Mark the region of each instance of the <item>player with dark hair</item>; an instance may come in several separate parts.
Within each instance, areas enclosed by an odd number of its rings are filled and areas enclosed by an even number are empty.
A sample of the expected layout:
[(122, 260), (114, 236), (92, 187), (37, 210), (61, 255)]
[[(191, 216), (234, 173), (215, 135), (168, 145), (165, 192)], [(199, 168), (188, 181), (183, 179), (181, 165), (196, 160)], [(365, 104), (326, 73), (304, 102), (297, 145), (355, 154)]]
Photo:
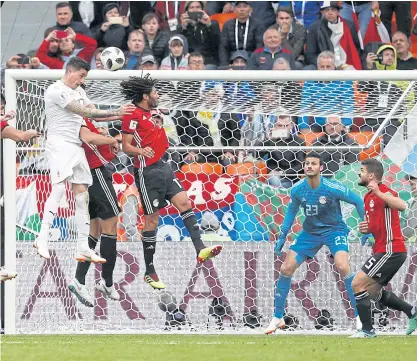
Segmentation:
[(408, 329), (405, 334), (410, 335), (417, 327), (417, 309), (391, 292), (384, 289), (401, 267), (407, 258), (407, 253), (401, 229), (399, 211), (404, 211), (407, 207), (406, 202), (399, 197), (398, 193), (382, 183), (384, 171), (382, 163), (373, 158), (362, 161), (359, 178), (359, 185), (366, 187), (369, 192), (364, 196), (365, 210), (365, 220), (359, 224), (359, 231), (365, 235), (370, 234), (374, 237), (373, 255), (367, 260), (359, 272), (355, 275), (352, 285), (355, 294), (358, 312), (362, 323), (362, 330), (351, 336), (353, 338), (375, 338), (376, 334), (372, 326), (371, 305), (371, 298), (392, 309), (404, 312), (409, 319)]
[(364, 208), (361, 198), (345, 186), (339, 182), (324, 178), (321, 174), (323, 167), (320, 155), (314, 152), (309, 152), (306, 157), (304, 167), (306, 178), (295, 184), (291, 190), (291, 200), (281, 228), (281, 233), (275, 245), (275, 253), (280, 256), (288, 234), (291, 228), (299, 208), (302, 207), (305, 217), (303, 224), (303, 229), (291, 246), (281, 267), (279, 279), (277, 283), (275, 301), (275, 314), (269, 325), (265, 330), (265, 334), (270, 334), (285, 325), (284, 314), (286, 301), (291, 285), (292, 276), (302, 263), (309, 258), (313, 258), (324, 244), (329, 248), (334, 258), (335, 264), (343, 279), (356, 317), (355, 299), (352, 288), (352, 281), (354, 276), (350, 269), (349, 260), (348, 229), (343, 219), (341, 209), (341, 200), (354, 205), (361, 219), (364, 217)]
[(131, 77), (120, 84), (125, 98), (131, 101), (137, 107), (133, 114), (124, 116), (122, 121), (123, 141), (123, 151), (134, 157), (135, 177), (136, 185), (140, 195), (144, 211), (144, 226), (142, 238), (146, 269), (144, 280), (155, 289), (161, 289), (165, 288), (164, 282), (160, 281), (156, 273), (153, 260), (156, 244), (156, 230), (158, 226), (159, 210), (165, 206), (168, 199), (179, 211), (197, 252), (197, 260), (201, 263), (215, 256), (221, 252), (222, 246), (206, 247), (202, 241), (198, 224), (189, 199), (181, 184), (175, 176), (169, 165), (161, 159), (168, 148), (168, 140), (164, 129), (156, 123), (152, 116), (151, 110), (157, 106), (159, 96), (155, 88), (156, 82), (148, 76), (142, 77)]
[[(105, 297), (114, 300), (119, 300), (120, 296), (113, 284), (113, 272), (115, 267), (117, 256), (117, 224), (120, 211), (116, 194), (112, 181), (112, 176), (106, 165), (114, 159), (119, 148), (117, 141), (112, 148), (107, 145), (96, 146), (92, 144), (86, 143), (82, 144), (92, 175), (93, 181), (92, 185), (88, 188), (89, 200), (90, 229), (88, 240), (90, 249), (94, 251), (100, 238), (100, 256), (107, 260), (102, 266), (102, 279), (95, 286)], [(89, 307), (94, 307), (93, 298), (85, 284), (85, 278), (90, 266), (90, 262), (79, 262), (76, 269), (75, 278), (68, 287), (83, 304)], [(85, 119), (86, 125), (90, 132), (90, 136), (94, 136), (101, 133), (90, 120)], [(117, 120), (121, 118), (116, 116), (115, 118), (102, 118), (106, 121)]]
[[(8, 125), (8, 121), (16, 117), (16, 112), (12, 110), (5, 113), (6, 102), (4, 97), (2, 93), (1, 95), (0, 121), (0, 138), (5, 139), (10, 139), (16, 142), (26, 142), (35, 137), (39, 136), (41, 134), (37, 131), (32, 129), (26, 131), (22, 131)], [(9, 280), (15, 278), (17, 274), (16, 272), (8, 271), (4, 268), (0, 266), (0, 281)]]
[[(40, 233), (34, 243), (38, 253), (42, 258), (50, 259), (47, 241), (50, 227), (58, 210), (59, 203), (65, 192), (65, 185), (67, 181), (71, 184), (72, 190), (75, 195), (75, 221), (78, 233), (76, 260), (83, 262), (105, 263), (107, 261), (89, 248), (88, 239), (90, 224), (90, 219), (88, 211), (89, 203), (88, 187), (92, 184), (92, 177), (84, 151), (81, 146), (83, 141), (89, 143), (82, 135), (90, 133), (84, 126), (84, 118), (101, 117), (110, 117), (116, 115), (130, 114), (134, 108), (131, 104), (124, 105), (115, 110), (98, 110), (88, 98), (86, 93), (82, 86), (85, 82), (90, 66), (85, 60), (74, 56), (68, 62), (63, 78), (49, 86), (45, 92), (46, 137), (45, 152), (50, 168), (50, 175), (52, 186), (51, 192), (45, 204)], [(90, 140), (96, 145), (111, 144), (118, 141), (113, 138), (98, 135)]]

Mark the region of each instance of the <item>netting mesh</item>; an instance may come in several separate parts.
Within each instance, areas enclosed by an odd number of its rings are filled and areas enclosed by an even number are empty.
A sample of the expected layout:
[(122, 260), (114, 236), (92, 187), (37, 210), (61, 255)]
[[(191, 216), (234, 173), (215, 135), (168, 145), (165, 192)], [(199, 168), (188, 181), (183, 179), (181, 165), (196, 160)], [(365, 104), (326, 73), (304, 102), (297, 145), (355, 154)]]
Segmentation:
[[(393, 137), (407, 138), (415, 126), (414, 90), (408, 82), (345, 81), (305, 82), (198, 81), (180, 82), (161, 81), (158, 85), (161, 120), (169, 137), (171, 147), (165, 157), (186, 189), (194, 207), (206, 244), (223, 244), (224, 250), (219, 257), (202, 265), (196, 264), (194, 251), (178, 212), (171, 206), (161, 211), (155, 263), (160, 277), (167, 286), (166, 292), (156, 292), (143, 282), (144, 267), (140, 234), (143, 224), (142, 210), (133, 179), (133, 160), (121, 151), (109, 166), (122, 210), (118, 226), (118, 256), (114, 277), (116, 287), (121, 297), (119, 303), (106, 300), (93, 286), (100, 278), (101, 266), (91, 267), (86, 279), (96, 302), (92, 309), (81, 305), (67, 288), (75, 273), (75, 247), (74, 202), (69, 188), (50, 233), (49, 242), (52, 258), (45, 262), (36, 256), (31, 244), (40, 228), (44, 203), (50, 192), (49, 167), (44, 155), (42, 138), (17, 146), (17, 229), (16, 330), (22, 333), (45, 333), (89, 330), (110, 332), (117, 331), (141, 332), (174, 329), (205, 331), (224, 329), (240, 331), (253, 329), (266, 324), (273, 313), (275, 284), (285, 254), (278, 259), (273, 253), (273, 246), (288, 205), (291, 186), (302, 177), (302, 165), (307, 150), (302, 146), (320, 147), (326, 166), (325, 175), (337, 179), (363, 196), (365, 190), (356, 184), (361, 159), (380, 156), (387, 171), (385, 181), (406, 200), (413, 201), (400, 166), (382, 154), (384, 149)], [(322, 249), (314, 259), (307, 262), (293, 277), (287, 312), (299, 320), (299, 329), (314, 330), (320, 310), (328, 310), (337, 330), (354, 328), (353, 314), (343, 282), (327, 249)], [(17, 82), (17, 129), (45, 128), (43, 93), (51, 81), (27, 81)], [(416, 237), (410, 237), (407, 263), (388, 286), (411, 304), (416, 302), (417, 286), (413, 279), (417, 263)], [(86, 83), (88, 96), (99, 107), (115, 107), (124, 102), (118, 91), (118, 81), (95, 81)], [(352, 269), (356, 272), (370, 253), (370, 249), (361, 247), (357, 230), (358, 216), (351, 205), (343, 204), (343, 215), (351, 231), (349, 238)], [(376, 327), (387, 330), (403, 330), (406, 321), (403, 316), (375, 306), (374, 311)], [(121, 139), (121, 123), (117, 121), (98, 125), (112, 136)], [(369, 149), (359, 148), (369, 142), (388, 114), (392, 116)], [(185, 321), (177, 322), (175, 314), (164, 312), (168, 309), (181, 309), (187, 316)], [(292, 229), (293, 240), (300, 228), (303, 217), (300, 213)], [(132, 213), (124, 209), (125, 202), (133, 202), (138, 212)], [(398, 143), (390, 142), (394, 154)], [(14, 186), (5, 184), (6, 191)]]

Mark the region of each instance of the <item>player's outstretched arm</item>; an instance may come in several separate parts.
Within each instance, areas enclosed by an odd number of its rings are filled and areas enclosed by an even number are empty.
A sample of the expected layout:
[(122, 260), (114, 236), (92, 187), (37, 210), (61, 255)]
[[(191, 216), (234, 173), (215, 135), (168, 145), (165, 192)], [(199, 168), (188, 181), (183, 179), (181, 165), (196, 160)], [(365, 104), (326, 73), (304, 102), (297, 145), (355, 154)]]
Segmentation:
[(130, 114), (134, 111), (136, 107), (132, 104), (126, 104), (117, 109), (109, 110), (105, 110), (95, 109), (95, 107), (81, 105), (78, 101), (73, 100), (64, 108), (68, 110), (83, 117), (92, 118), (104, 118), (116, 116), (121, 116), (125, 115)]
[(5, 139), (11, 139), (16, 142), (25, 142), (35, 137), (40, 136), (39, 132), (31, 129), (26, 131), (22, 131), (14, 128), (10, 126), (6, 126), (1, 133), (1, 137)]
[(84, 143), (96, 145), (109, 145), (113, 148), (117, 148), (116, 151), (118, 150), (118, 142), (115, 138), (94, 133), (90, 131), (87, 127), (83, 126), (80, 130), (80, 138)]
[(364, 220), (365, 215), (364, 208), (364, 203), (361, 197), (354, 192), (349, 189), (347, 189), (347, 193), (343, 200), (346, 202), (354, 205), (358, 213), (361, 220)]

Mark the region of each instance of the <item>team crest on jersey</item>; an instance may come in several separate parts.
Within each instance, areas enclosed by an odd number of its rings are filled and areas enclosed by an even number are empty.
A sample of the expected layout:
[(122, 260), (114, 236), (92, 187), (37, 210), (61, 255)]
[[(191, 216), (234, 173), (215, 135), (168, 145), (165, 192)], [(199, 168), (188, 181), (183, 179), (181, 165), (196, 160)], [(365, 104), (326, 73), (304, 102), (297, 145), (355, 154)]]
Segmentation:
[(327, 201), (326, 197), (322, 196), (319, 198), (319, 203), (322, 204), (326, 204), (327, 202)]
[(372, 199), (370, 202), (370, 207), (373, 208), (374, 206), (374, 202)]
[(266, 63), (266, 57), (260, 57), (259, 61), (260, 59), (259, 63), (260, 61), (260, 64), (262, 64)]
[(157, 199), (156, 198), (153, 202), (153, 206), (156, 207), (160, 206), (159, 205), (159, 200)]

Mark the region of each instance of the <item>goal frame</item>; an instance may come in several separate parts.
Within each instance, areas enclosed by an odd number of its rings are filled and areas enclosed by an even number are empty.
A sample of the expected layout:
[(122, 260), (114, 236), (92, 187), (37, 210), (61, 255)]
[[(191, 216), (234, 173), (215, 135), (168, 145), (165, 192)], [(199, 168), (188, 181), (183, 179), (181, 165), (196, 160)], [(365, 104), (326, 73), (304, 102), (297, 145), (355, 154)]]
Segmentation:
[[(384, 127), (389, 121), (401, 103), (413, 88), (417, 80), (417, 70), (407, 71), (335, 71), (331, 72), (325, 71), (256, 71), (236, 70), (230, 71), (225, 70), (169, 71), (158, 71), (148, 71), (152, 78), (159, 80), (180, 81), (243, 81), (330, 81), (334, 80), (351, 81), (411, 81), (408, 86), (375, 133), (366, 145), (330, 147), (326, 145), (325, 149), (329, 150), (333, 148), (342, 149), (358, 149), (362, 150), (370, 148), (381, 134)], [(4, 241), (5, 257), (5, 269), (16, 270), (16, 175), (16, 150), (31, 150), (31, 147), (19, 147), (12, 140), (6, 139), (3, 142), (3, 158), (4, 170), (2, 179), (4, 183), (4, 217), (5, 237)], [(5, 85), (6, 111), (15, 110), (17, 106), (17, 81), (26, 80), (59, 80), (64, 74), (64, 70), (26, 70), (6, 69), (5, 74)], [(12, 280), (4, 283), (5, 290), (4, 311), (5, 309), (4, 330), (5, 334), (16, 334), (16, 281)], [(122, 80), (134, 75), (141, 75), (143, 71), (136, 71), (122, 70), (113, 72), (98, 70), (91, 70), (88, 75), (87, 80)], [(180, 151), (191, 150), (220, 150), (215, 147), (171, 147)], [(302, 149), (319, 149), (324, 147), (311, 146), (297, 147), (284, 147), (269, 147), (273, 149), (285, 149), (289, 150)], [(16, 126), (16, 118), (9, 121), (10, 126)], [(223, 150), (236, 150), (236, 147), (222, 147)], [(254, 148), (241, 146), (238, 150), (249, 150)]]

